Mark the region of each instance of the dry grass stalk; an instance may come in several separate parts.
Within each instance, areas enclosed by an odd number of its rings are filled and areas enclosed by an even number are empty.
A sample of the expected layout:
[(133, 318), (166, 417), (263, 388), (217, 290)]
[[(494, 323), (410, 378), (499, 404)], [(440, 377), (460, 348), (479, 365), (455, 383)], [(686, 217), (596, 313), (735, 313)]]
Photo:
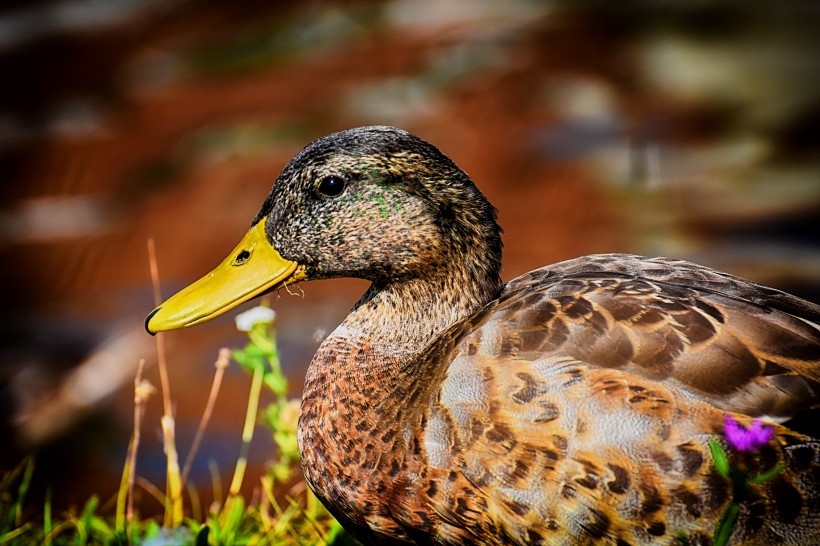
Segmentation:
[[(182, 483), (180, 476), (179, 462), (175, 442), (175, 426), (167, 367), (164, 339), (163, 335), (160, 333), (155, 335), (157, 346), (157, 354), (161, 388), (163, 400), (163, 415), (161, 422), (163, 433), (163, 441), (166, 458), (166, 472), (167, 478), (164, 526), (173, 528), (181, 524), (183, 520), (182, 497)], [(162, 301), (154, 238), (149, 238), (147, 242), (150, 270), (155, 302), (155, 306), (159, 306)]]
[(134, 385), (134, 427), (129, 445), (122, 479), (118, 493), (115, 526), (118, 531), (125, 531), (130, 540), (130, 529), (134, 514), (133, 508), (134, 500), (134, 486), (136, 466), (136, 458), (141, 436), (141, 425), (145, 411), (145, 402), (155, 391), (154, 387), (146, 380), (142, 378), (146, 360), (140, 359)]
[(223, 347), (219, 351), (217, 359), (215, 363), (215, 371), (209, 396), (205, 409), (202, 415), (191, 447), (183, 467), (182, 476), (182, 482), (187, 484), (187, 479), (194, 459), (201, 443), (202, 437), (211, 417), (213, 410), (221, 385), (225, 370), (229, 364), (231, 354), (229, 349)]

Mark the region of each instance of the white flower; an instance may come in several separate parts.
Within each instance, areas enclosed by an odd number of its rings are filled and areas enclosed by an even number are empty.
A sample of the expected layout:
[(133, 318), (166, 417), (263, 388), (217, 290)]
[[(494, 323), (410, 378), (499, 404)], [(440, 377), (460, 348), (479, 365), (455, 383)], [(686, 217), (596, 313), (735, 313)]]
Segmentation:
[(235, 318), (235, 322), (236, 326), (239, 331), (248, 332), (252, 330), (255, 324), (260, 323), (272, 323), (276, 316), (275, 311), (268, 307), (264, 306), (257, 306), (237, 315)]

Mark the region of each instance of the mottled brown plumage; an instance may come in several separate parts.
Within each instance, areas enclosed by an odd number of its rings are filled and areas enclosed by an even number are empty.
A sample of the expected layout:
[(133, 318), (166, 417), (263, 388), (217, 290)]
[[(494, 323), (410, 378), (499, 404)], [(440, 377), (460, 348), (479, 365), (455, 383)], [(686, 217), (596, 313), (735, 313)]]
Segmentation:
[[(432, 146), (397, 128), (373, 127), (341, 132), (318, 140), (297, 155), (283, 171), (255, 222), (264, 221), (269, 241), (285, 259), (298, 262), (306, 279), (353, 275), (374, 283), (342, 324), (321, 345), (308, 370), (298, 431), (304, 471), (311, 489), (359, 540), (375, 544), (709, 544), (733, 496), (742, 502), (730, 544), (820, 544), (820, 443), (789, 425), (801, 420), (811, 428), (820, 399), (820, 307), (782, 292), (684, 261), (616, 254), (589, 256), (541, 268), (502, 285), (499, 279), (501, 243), (494, 210), (462, 171)], [(754, 486), (739, 499), (730, 482), (716, 471), (707, 443), (711, 437), (725, 445), (722, 425), (727, 411), (746, 424), (759, 415), (776, 420), (776, 439), (752, 455), (729, 452), (732, 462), (758, 474), (784, 462), (786, 468), (771, 481)], [(344, 191), (332, 197), (316, 190), (329, 175), (345, 180)]]

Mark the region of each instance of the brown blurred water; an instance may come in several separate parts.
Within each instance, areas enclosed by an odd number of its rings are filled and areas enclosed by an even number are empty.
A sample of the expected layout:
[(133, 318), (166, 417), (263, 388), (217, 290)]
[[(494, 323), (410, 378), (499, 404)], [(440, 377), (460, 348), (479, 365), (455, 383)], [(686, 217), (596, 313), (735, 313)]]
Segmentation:
[[(163, 294), (168, 295), (215, 266), (243, 234), (284, 163), (306, 143), (331, 131), (366, 124), (396, 124), (434, 143), (467, 171), (497, 207), (505, 234), (505, 280), (544, 264), (594, 252), (634, 252), (687, 258), (820, 300), (820, 247), (816, 233), (820, 197), (820, 9), (812, 2), (789, 1), (753, 9), (742, 3), (574, 2), (451, 0), (309, 3), (124, 0), (114, 2), (37, 0), (0, 6), (0, 172), (4, 194), (0, 210), (2, 304), (0, 357), (1, 471), (35, 450), (39, 455), (38, 488), (54, 482), (57, 504), (82, 503), (91, 493), (114, 494), (131, 428), (133, 374), (140, 357), (149, 361), (148, 378), (158, 386), (153, 340), (141, 330), (145, 315), (153, 307), (145, 240), (156, 239)], [(306, 365), (323, 332), (333, 329), (367, 285), (360, 280), (305, 284), (303, 296), (283, 294), (275, 302), (283, 363), (297, 397)], [(218, 347), (245, 344), (228, 316), (166, 337), (181, 451), (185, 453), (206, 400)], [(215, 459), (226, 476), (236, 456), (249, 379), (234, 367), (229, 373), (193, 476), (207, 490), (207, 459)], [(159, 433), (159, 397), (149, 403), (137, 472), (161, 486), (163, 461)], [(260, 430), (250, 455), (256, 477), (275, 448)]]

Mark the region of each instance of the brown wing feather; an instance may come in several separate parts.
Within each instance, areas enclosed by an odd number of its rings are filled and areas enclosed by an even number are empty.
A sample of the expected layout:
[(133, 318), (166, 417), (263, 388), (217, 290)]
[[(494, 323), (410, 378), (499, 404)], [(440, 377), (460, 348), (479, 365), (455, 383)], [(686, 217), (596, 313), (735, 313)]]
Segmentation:
[[(707, 290), (794, 315), (815, 324), (820, 324), (820, 306), (791, 294), (723, 272), (682, 260), (663, 257), (646, 257), (628, 254), (600, 254), (580, 257), (555, 264), (537, 271), (549, 270), (552, 274), (592, 276), (600, 274), (604, 276), (614, 273), (666, 282), (673, 285)], [(521, 282), (528, 282), (528, 274), (510, 282), (511, 286)]]
[(505, 334), (499, 338), (497, 356), (519, 355), (529, 359), (544, 355), (567, 355), (596, 367), (617, 369), (660, 382), (671, 389), (708, 402), (724, 410), (785, 420), (820, 404), (820, 327), (812, 320), (820, 316), (812, 303), (686, 262), (604, 254), (536, 270), (509, 283), (497, 304), (480, 318), (488, 326), (506, 324)]

